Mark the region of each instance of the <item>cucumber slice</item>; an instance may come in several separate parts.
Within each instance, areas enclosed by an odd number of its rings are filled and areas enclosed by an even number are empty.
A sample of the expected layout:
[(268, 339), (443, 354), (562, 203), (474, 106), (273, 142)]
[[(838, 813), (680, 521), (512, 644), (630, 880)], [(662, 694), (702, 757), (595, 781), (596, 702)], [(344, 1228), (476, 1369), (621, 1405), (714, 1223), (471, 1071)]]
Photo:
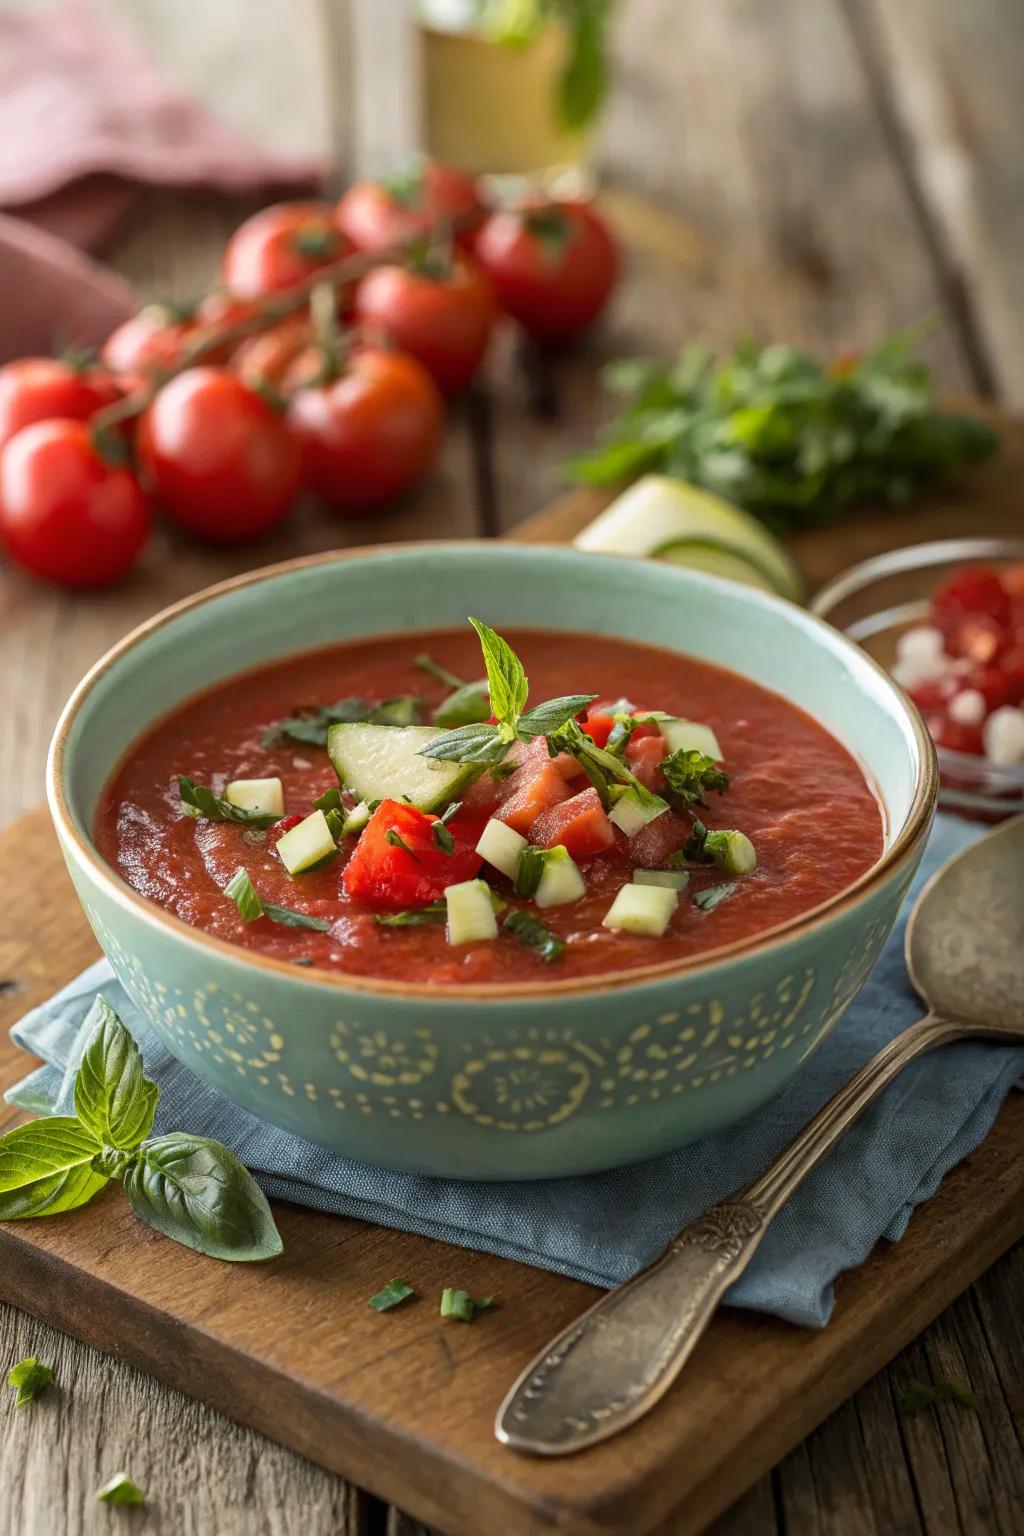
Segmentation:
[(362, 831), (368, 823), (372, 815), (371, 804), (363, 799), (345, 816), (342, 826), (342, 832), (344, 836), (356, 835)]
[(717, 545), (749, 561), (752, 569), (767, 578), (778, 595), (802, 602), (805, 588), (799, 571), (786, 550), (755, 517), (717, 497), (681, 481), (650, 474), (637, 480), (573, 541), (581, 549), (648, 557), (685, 542)]
[(625, 787), (608, 813), (609, 820), (630, 838), (636, 836), (645, 826), (668, 810), (668, 805), (663, 802), (652, 809), (642, 804), (634, 789)]
[(295, 875), (305, 871), (336, 851), (336, 845), (324, 812), (318, 809), (284, 835), (276, 844), (277, 851), (289, 874)]
[(282, 781), (278, 776), (269, 778), (236, 780), (228, 784), (223, 795), (229, 803), (251, 812), (261, 815), (284, 816), (284, 801)]
[(476, 879), (449, 886), (445, 891), (447, 914), (447, 938), (450, 945), (459, 945), (482, 940), (492, 940), (497, 937), (497, 922), (489, 888), (484, 881)]
[(533, 898), (538, 907), (545, 908), (569, 903), (580, 899), (586, 892), (586, 886), (580, 871), (564, 846), (560, 845), (544, 851), (544, 867)]
[(635, 883), (622, 887), (602, 921), (602, 925), (609, 929), (659, 937), (663, 935), (678, 905), (678, 896), (676, 890), (657, 885)]
[(421, 751), (441, 734), (435, 727), (399, 727), (360, 722), (333, 724), (328, 732), (328, 754), (341, 783), (361, 800), (405, 799), (424, 812), (435, 812), (457, 797), (461, 789), (478, 774), (479, 768), (473, 765), (436, 761), (420, 755)]
[(637, 885), (659, 887), (673, 890), (677, 892), (685, 888), (689, 880), (689, 873), (684, 871), (638, 868), (633, 871), (633, 883)]
[(724, 756), (716, 736), (712, 729), (702, 723), (674, 717), (660, 717), (656, 722), (665, 740), (671, 754), (681, 750), (696, 750), (718, 761), (724, 761)]
[(475, 850), (486, 862), (509, 878), (514, 880), (520, 856), (528, 840), (502, 821), (492, 818), (484, 828)]
[(779, 592), (776, 584), (768, 574), (744, 554), (726, 545), (708, 540), (683, 540), (672, 542), (652, 552), (652, 557), (692, 569), (727, 578), (778, 595), (789, 595)]

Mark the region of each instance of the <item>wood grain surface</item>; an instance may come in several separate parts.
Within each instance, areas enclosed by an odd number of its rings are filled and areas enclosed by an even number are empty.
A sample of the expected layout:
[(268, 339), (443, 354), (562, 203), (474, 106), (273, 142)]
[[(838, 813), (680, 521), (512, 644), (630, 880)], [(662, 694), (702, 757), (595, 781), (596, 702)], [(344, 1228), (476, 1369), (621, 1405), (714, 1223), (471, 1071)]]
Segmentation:
[[(505, 1388), (543, 1343), (591, 1302), (593, 1287), (409, 1234), (286, 1206), (276, 1209), (286, 1254), (271, 1265), (236, 1269), (197, 1258), (139, 1224), (115, 1184), (73, 1217), (0, 1226), (0, 1296), (95, 1346), (115, 1346), (128, 1361), (457, 1536), (539, 1536), (553, 1525), (567, 1536), (691, 1536), (706, 1524), (920, 1330), (1024, 1232), (1024, 1099), (1013, 1097), (983, 1145), (948, 1176), (937, 1195), (916, 1213), (901, 1243), (881, 1246), (863, 1267), (840, 1278), (833, 1322), (817, 1332), (726, 1309), (715, 1318), (679, 1385), (638, 1427), (583, 1456), (555, 1462), (519, 1457), (495, 1442), (490, 1425)], [(97, 953), (42, 809), (0, 835), (0, 971), (13, 986), (0, 1000), (0, 1027), (76, 973)], [(441, 1323), (435, 1307), (442, 1287), (452, 1283), (497, 1298), (497, 1307), (471, 1327)], [(365, 1301), (394, 1273), (414, 1283), (421, 1298), (382, 1318)], [(177, 1498), (177, 1473), (168, 1480), (158, 1466), (133, 1464), (133, 1477), (156, 1483), (160, 1497)], [(6, 1039), (0, 1049), (0, 1083), (6, 1087), (25, 1066), (21, 1055)], [(0, 1126), (18, 1118), (9, 1107), (0, 1114)]]
[[(610, 411), (595, 381), (596, 364), (623, 351), (668, 354), (690, 335), (724, 346), (745, 331), (821, 348), (862, 344), (938, 305), (949, 318), (928, 354), (945, 393), (983, 392), (1024, 407), (1019, 114), (1024, 54), (1019, 0), (981, 0), (968, 11), (949, 0), (820, 0), (819, 5), (724, 0), (631, 0), (618, 11), (614, 90), (600, 145), (612, 212), (630, 244), (627, 274), (608, 325), (578, 354), (548, 372), (506, 339), (491, 362), (490, 389), (454, 426), (439, 476), (377, 526), (339, 525), (306, 514), (280, 543), (229, 558), (162, 536), (145, 568), (126, 586), (86, 601), (43, 592), (3, 571), (0, 583), (0, 823), (37, 802), (46, 743), (59, 706), (85, 666), (140, 617), (242, 565), (329, 544), (511, 527), (564, 491), (560, 466)], [(1019, 1530), (1024, 1363), (1024, 1254), (1018, 1247), (715, 1524), (718, 1536), (979, 1536)], [(122, 1517), (146, 1533), (277, 1531), (329, 1536), (408, 1536), (414, 1527), (340, 1481), (110, 1357), (60, 1338), (61, 1401), (5, 1419), (0, 1444), (0, 1531), (20, 1536), (107, 1528), (123, 1514), (93, 1507), (88, 1493), (120, 1459), (145, 1482), (154, 1468), (151, 1510)], [(163, 67), (241, 129), (278, 147), (313, 152), (334, 141), (385, 162), (389, 116), (374, 109), (394, 88), (394, 60), (374, 17), (386, 0), (348, 0), (361, 15), (359, 79), (344, 65), (345, 0), (216, 0), (99, 0), (139, 29)], [(253, 205), (174, 191), (141, 196), (108, 259), (149, 294), (190, 295), (212, 278), (222, 238)], [(982, 1395), (978, 1422), (949, 1405), (908, 1423), (894, 1409), (903, 1382), (912, 1376), (968, 1379)], [(902, 511), (844, 525), (850, 557), (912, 536)], [(15, 1359), (54, 1336), (23, 1314), (0, 1306), (3, 1358)], [(964, 502), (948, 503), (955, 531), (973, 531), (976, 519)], [(373, 136), (350, 134), (353, 87)]]

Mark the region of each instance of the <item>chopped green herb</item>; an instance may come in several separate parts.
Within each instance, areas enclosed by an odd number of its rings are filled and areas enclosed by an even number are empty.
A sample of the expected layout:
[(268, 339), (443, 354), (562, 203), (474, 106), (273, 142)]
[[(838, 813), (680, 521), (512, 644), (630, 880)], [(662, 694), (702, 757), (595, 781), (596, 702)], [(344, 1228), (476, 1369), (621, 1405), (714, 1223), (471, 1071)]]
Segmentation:
[(478, 723), (465, 726), (446, 732), (429, 743), (419, 754), (438, 760), (492, 767), (502, 761), (512, 744), (512, 739), (501, 739), (496, 725)]
[(616, 715), (614, 725), (605, 743), (605, 750), (616, 756), (622, 757), (632, 737), (640, 722), (629, 715)]
[(445, 923), (447, 916), (446, 903), (442, 900), (422, 908), (406, 910), (390, 913), (374, 914), (374, 921), (379, 925), (387, 927), (403, 927)]
[[(681, 857), (684, 862), (695, 863), (713, 863), (712, 855), (706, 851), (706, 845), (708, 834), (708, 829), (699, 818), (695, 818), (691, 832), (683, 849)], [(666, 867), (681, 867), (670, 861), (666, 861)], [(677, 854), (671, 857), (677, 861), (681, 856)]]
[(705, 795), (712, 790), (721, 794), (729, 788), (730, 776), (718, 767), (714, 759), (695, 749), (681, 749), (665, 759), (660, 766), (671, 793), (671, 800), (680, 808), (687, 808), (695, 804), (702, 806), (706, 804)]
[(445, 1288), (442, 1293), (440, 1308), (440, 1316), (466, 1322), (472, 1322), (476, 1312), (486, 1310), (492, 1306), (493, 1298), (489, 1296), (475, 1300), (464, 1290), (453, 1288)]
[(325, 919), (310, 916), (262, 900), (244, 867), (240, 866), (224, 888), (224, 894), (233, 900), (244, 922), (251, 922), (264, 917), (285, 926), (305, 928), (326, 933), (332, 924)]
[(414, 695), (403, 695), (377, 703), (354, 697), (347, 697), (329, 705), (309, 709), (275, 723), (262, 737), (262, 744), (267, 747), (277, 746), (286, 738), (308, 745), (326, 747), (328, 730), (332, 724), (367, 722), (394, 725), (406, 725), (418, 723), (422, 702)]
[(307, 929), (319, 932), (328, 932), (333, 924), (329, 920), (297, 912), (270, 902), (263, 901), (264, 915), (272, 921), (285, 926)]
[(198, 785), (187, 775), (177, 775), (181, 803), (187, 814), (197, 818), (217, 822), (226, 822), (262, 828), (268, 827), (279, 819), (277, 814), (252, 812), (235, 805), (214, 793), (211, 789)]
[(701, 910), (706, 912), (713, 910), (732, 895), (736, 888), (735, 881), (706, 888), (694, 894), (693, 899), (695, 905)]
[(332, 810), (340, 811), (342, 808), (341, 792), (339, 788), (335, 787), (326, 791), (313, 802), (314, 807), (322, 810), (326, 813)]
[(332, 808), (325, 811), (325, 819), (331, 835), (336, 843), (340, 843), (345, 835), (345, 816), (340, 810)]
[(15, 1405), (19, 1407), (35, 1399), (54, 1379), (52, 1368), (39, 1362), (36, 1357), (27, 1357), (13, 1366), (7, 1378), (7, 1384), (15, 1393)]
[(514, 909), (505, 916), (503, 927), (531, 948), (534, 949), (542, 960), (549, 963), (556, 960), (564, 953), (565, 943), (530, 914), (522, 910)]
[(312, 967), (314, 963), (311, 957), (305, 956), (301, 956), (292, 958), (292, 964), (302, 967)]
[(907, 1385), (899, 1401), (899, 1411), (906, 1416), (915, 1417), (926, 1409), (941, 1401), (952, 1401), (961, 1406), (977, 1410), (978, 1406), (977, 1397), (970, 1389), (961, 1384), (950, 1382), (930, 1385), (917, 1380), (910, 1380)]
[(389, 828), (385, 834), (385, 841), (388, 845), (399, 848), (406, 852), (414, 861), (419, 862), (419, 858), (409, 846), (398, 831), (394, 828)]
[(461, 808), (462, 801), (455, 800), (449, 803), (439, 818), (440, 824), (445, 825), (456, 816)]
[(117, 1505), (142, 1505), (145, 1501), (143, 1493), (124, 1472), (116, 1474), (98, 1490), (96, 1496), (99, 1501)]
[(526, 898), (532, 898), (536, 892), (543, 874), (546, 861), (546, 850), (527, 845), (520, 853), (516, 868), (514, 887), (517, 895)]
[(594, 701), (597, 695), (573, 695), (555, 698), (539, 705), (522, 715), (518, 723), (518, 733), (520, 737), (548, 736), (559, 730)]
[(462, 686), (444, 700), (434, 711), (434, 723), (443, 728), (451, 728), (488, 721), (492, 712), (487, 681), (480, 680)]
[(455, 840), (443, 821), (439, 820), (431, 824), (432, 839), (439, 850), (448, 855), (452, 854), (455, 849)]
[(575, 720), (570, 720), (561, 729), (549, 736), (549, 749), (567, 752), (579, 762), (601, 797), (606, 808), (610, 804), (609, 781), (626, 785), (633, 790), (640, 805), (647, 810), (658, 810), (665, 807), (666, 801), (645, 787), (615, 754), (598, 747)]
[(381, 1312), (389, 1310), (417, 1294), (415, 1290), (400, 1278), (391, 1279), (378, 1293), (369, 1299), (368, 1305), (376, 1311)]

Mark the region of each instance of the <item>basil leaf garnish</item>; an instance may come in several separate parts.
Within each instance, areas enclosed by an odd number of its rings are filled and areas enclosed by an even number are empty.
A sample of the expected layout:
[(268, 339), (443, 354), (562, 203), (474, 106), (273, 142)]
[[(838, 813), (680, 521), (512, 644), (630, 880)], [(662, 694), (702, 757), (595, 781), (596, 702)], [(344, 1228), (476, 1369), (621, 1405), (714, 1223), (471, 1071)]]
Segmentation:
[(97, 1490), (96, 1496), (97, 1500), (114, 1505), (142, 1505), (145, 1501), (143, 1493), (124, 1472), (116, 1474)]
[(499, 722), (499, 729), (508, 740), (513, 739), (520, 715), (526, 703), (528, 692), (528, 682), (521, 662), (506, 641), (494, 631), (477, 619), (470, 617), (469, 621), (480, 639), (487, 673), (491, 710)]
[(262, 902), (264, 914), (270, 920), (285, 926), (312, 930), (319, 932), (328, 932), (332, 926), (332, 921), (292, 910), (267, 901)]
[(433, 822), (431, 827), (432, 837), (436, 847), (442, 852), (450, 856), (455, 851), (455, 839), (442, 821)]
[(498, 726), (481, 723), (462, 727), (444, 734), (428, 744), (419, 754), (435, 759), (487, 766), (492, 766), (502, 761), (513, 742), (499, 737)]
[(596, 695), (574, 695), (555, 698), (539, 705), (523, 714), (518, 723), (518, 731), (521, 737), (547, 736), (558, 730), (595, 700)]
[(366, 722), (397, 725), (417, 724), (420, 718), (421, 700), (413, 695), (401, 695), (375, 704), (359, 697), (346, 697), (328, 705), (308, 709), (278, 721), (263, 734), (262, 743), (266, 748), (279, 745), (286, 737), (308, 746), (326, 747), (329, 728), (332, 724)]
[(529, 913), (521, 910), (513, 910), (505, 917), (503, 927), (529, 947), (535, 950), (542, 960), (549, 963), (557, 959), (564, 953), (565, 943)]
[(247, 1169), (230, 1150), (211, 1140), (178, 1132), (144, 1142), (135, 1161), (124, 1173), (124, 1188), (135, 1213), (152, 1228), (188, 1247), (215, 1258), (237, 1262), (261, 1261), (275, 1257), (284, 1249), (266, 1198)]
[(251, 922), (264, 917), (282, 925), (326, 932), (332, 927), (330, 921), (300, 913), (263, 900), (254, 886), (244, 867), (239, 866), (223, 891), (235, 904), (244, 922)]
[(433, 924), (442, 924), (446, 921), (447, 911), (445, 901), (439, 901), (419, 909), (413, 909), (390, 913), (374, 914), (374, 921), (379, 925), (387, 927), (403, 927)]
[(465, 684), (446, 698), (434, 711), (434, 723), (443, 728), (450, 728), (488, 721), (492, 711), (487, 681), (481, 681)]
[(0, 1137), (0, 1221), (56, 1214), (77, 1208), (89, 1202), (108, 1182), (107, 1175), (94, 1169), (93, 1162), (103, 1149), (95, 1136), (73, 1116), (57, 1116), (19, 1126)]
[(54, 1379), (52, 1368), (42, 1363), (35, 1357), (28, 1357), (14, 1364), (8, 1375), (7, 1384), (15, 1393), (15, 1406), (19, 1407), (37, 1397)]
[(731, 882), (709, 887), (693, 895), (694, 904), (702, 911), (711, 911), (732, 895), (736, 888), (736, 882)]
[(331, 810), (340, 811), (342, 808), (341, 792), (339, 788), (333, 786), (313, 801), (314, 808), (323, 810), (325, 813)]
[(695, 749), (681, 749), (664, 760), (661, 767), (674, 802), (683, 809), (695, 804), (702, 806), (706, 805), (705, 795), (711, 791), (722, 793), (728, 789), (731, 781), (729, 774), (718, 768), (714, 759)]
[(234, 805), (216, 794), (209, 788), (198, 785), (187, 775), (177, 775), (181, 803), (189, 815), (215, 822), (228, 822), (263, 828), (268, 827), (280, 818), (275, 814), (256, 813)]
[(544, 870), (547, 854), (547, 850), (527, 845), (521, 852), (516, 865), (514, 888), (517, 895), (526, 898), (532, 898), (537, 890)]
[(159, 1092), (157, 1084), (145, 1078), (141, 1054), (132, 1036), (103, 997), (98, 995), (90, 1010), (97, 1018), (79, 1065), (74, 1084), (75, 1112), (83, 1127), (102, 1145), (126, 1151), (135, 1149), (151, 1132)]
[(549, 736), (549, 749), (567, 752), (578, 761), (602, 796), (602, 802), (607, 803), (607, 780), (624, 784), (631, 788), (642, 806), (649, 810), (659, 810), (667, 808), (665, 800), (646, 788), (615, 754), (599, 747), (582, 731), (576, 720), (572, 719)]

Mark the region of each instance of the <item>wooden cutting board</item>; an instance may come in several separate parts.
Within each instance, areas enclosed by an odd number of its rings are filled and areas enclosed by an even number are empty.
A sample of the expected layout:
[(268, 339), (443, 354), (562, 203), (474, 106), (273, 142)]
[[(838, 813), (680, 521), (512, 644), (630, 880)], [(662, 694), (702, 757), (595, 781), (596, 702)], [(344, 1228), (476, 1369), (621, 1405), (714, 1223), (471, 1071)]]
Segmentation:
[[(286, 1254), (269, 1266), (232, 1267), (203, 1260), (155, 1235), (132, 1217), (116, 1185), (74, 1216), (0, 1226), (0, 1296), (99, 1348), (110, 1350), (454, 1536), (649, 1536), (698, 1532), (923, 1328), (1024, 1232), (1024, 1095), (1013, 1095), (985, 1143), (946, 1179), (934, 1199), (916, 1213), (901, 1244), (885, 1246), (838, 1284), (835, 1318), (816, 1334), (754, 1315), (725, 1311), (715, 1321), (677, 1386), (645, 1421), (613, 1442), (566, 1461), (523, 1459), (494, 1442), (491, 1421), (506, 1388), (542, 1344), (594, 1300), (595, 1290), (575, 1281), (415, 1236), (282, 1205), (277, 1211)], [(0, 1089), (22, 1076), (29, 1062), (7, 1039), (8, 1026), (97, 957), (96, 946), (67, 879), (45, 810), (36, 811), (0, 836)], [(952, 496), (902, 522), (896, 515), (803, 541), (800, 552), (812, 582), (883, 545), (957, 532), (1024, 531), (1024, 433), (1014, 431), (997, 466), (983, 472), (983, 511)], [(517, 535), (554, 542), (572, 535), (602, 501), (578, 492)], [(497, 1297), (497, 1307), (470, 1326), (440, 1322), (436, 1308), (443, 1285)], [(365, 1300), (395, 1274), (415, 1285), (423, 1299), (380, 1317)], [(0, 1128), (19, 1118), (0, 1104)]]

